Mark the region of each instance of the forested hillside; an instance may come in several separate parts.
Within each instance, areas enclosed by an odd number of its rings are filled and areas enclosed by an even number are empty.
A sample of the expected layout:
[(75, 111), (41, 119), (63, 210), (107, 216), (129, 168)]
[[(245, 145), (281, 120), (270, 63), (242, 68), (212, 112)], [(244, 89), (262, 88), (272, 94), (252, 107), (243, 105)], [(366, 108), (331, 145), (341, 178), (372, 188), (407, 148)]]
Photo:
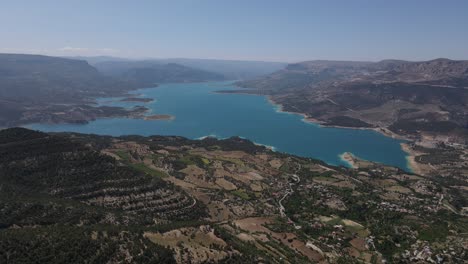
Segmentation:
[(0, 130), (0, 263), (7, 263), (175, 263), (259, 263), (305, 263), (316, 262), (349, 263), (367, 262), (380, 263), (442, 260), (446, 263), (460, 263), (467, 257), (464, 248), (467, 230), (466, 213), (467, 198), (463, 176), (424, 177), (350, 156), (356, 169), (330, 166), (320, 161), (279, 153), (240, 138), (191, 140), (180, 137), (153, 136), (149, 137), (134, 136), (112, 137), (69, 133), (47, 134), (20, 128)]

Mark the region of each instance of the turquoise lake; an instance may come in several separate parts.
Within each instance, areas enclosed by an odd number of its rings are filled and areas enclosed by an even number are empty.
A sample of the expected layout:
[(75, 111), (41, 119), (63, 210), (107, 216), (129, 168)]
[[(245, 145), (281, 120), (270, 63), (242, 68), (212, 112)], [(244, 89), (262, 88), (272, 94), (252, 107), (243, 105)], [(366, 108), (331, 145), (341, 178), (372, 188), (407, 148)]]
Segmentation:
[(233, 136), (238, 136), (249, 139), (259, 144), (270, 146), (279, 151), (322, 160), (330, 164), (349, 166), (346, 162), (340, 159), (339, 155), (345, 152), (350, 152), (361, 158), (396, 166), (406, 170), (410, 170), (407, 165), (406, 154), (400, 147), (401, 141), (384, 136), (372, 130), (344, 129), (340, 128), (327, 128), (304, 121), (301, 115), (280, 112), (277, 107), (269, 102), (266, 97), (253, 95), (217, 93), (214, 91), (233, 89), (240, 89), (227, 82), (210, 82), (202, 83), (164, 84), (154, 88), (140, 89), (132, 92), (140, 97), (156, 99), (151, 103), (131, 102), (120, 102), (120, 98), (102, 98), (97, 101), (102, 105), (115, 105), (129, 107), (137, 105), (144, 105), (152, 110), (148, 115), (157, 114), (169, 114), (175, 116), (175, 120), (148, 120), (121, 118), (111, 118), (99, 119), (84, 125), (72, 124), (34, 124), (26, 127), (34, 129), (51, 132), (68, 131), (118, 136), (131, 134), (142, 135), (176, 135), (196, 139), (206, 136), (214, 136), (218, 138), (225, 138)]

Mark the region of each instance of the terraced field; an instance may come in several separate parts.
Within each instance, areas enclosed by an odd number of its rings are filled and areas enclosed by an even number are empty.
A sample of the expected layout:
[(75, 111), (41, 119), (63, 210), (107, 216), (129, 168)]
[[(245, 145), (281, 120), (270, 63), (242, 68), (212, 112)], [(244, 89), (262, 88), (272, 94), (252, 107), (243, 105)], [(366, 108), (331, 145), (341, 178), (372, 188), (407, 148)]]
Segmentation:
[(0, 131), (0, 262), (25, 262), (37, 258), (43, 261), (70, 259), (80, 262), (173, 263), (204, 263), (208, 262), (233, 263), (344, 263), (423, 262), (441, 259), (447, 263), (458, 263), (466, 259), (468, 223), (465, 216), (466, 198), (466, 184), (454, 178), (430, 178), (407, 173), (399, 169), (361, 160), (351, 156), (357, 168), (332, 167), (320, 161), (278, 153), (240, 138), (191, 140), (180, 137), (151, 137), (129, 136), (119, 138), (68, 133), (48, 134), (18, 128)]

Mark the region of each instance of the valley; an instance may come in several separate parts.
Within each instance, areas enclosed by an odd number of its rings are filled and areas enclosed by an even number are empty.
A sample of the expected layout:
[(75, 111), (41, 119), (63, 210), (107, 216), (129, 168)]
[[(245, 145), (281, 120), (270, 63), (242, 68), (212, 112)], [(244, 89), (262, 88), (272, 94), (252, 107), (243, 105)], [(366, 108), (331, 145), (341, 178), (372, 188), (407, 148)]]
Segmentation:
[[(248, 262), (283, 263), (316, 263), (459, 262), (466, 258), (466, 213), (468, 158), (466, 143), (466, 90), (464, 86), (463, 63), (441, 60), (409, 66), (404, 62), (358, 63), (350, 62), (317, 62), (293, 64), (271, 75), (241, 82), (221, 81), (225, 77), (176, 65), (144, 62), (145, 69), (132, 70), (132, 63), (122, 63), (120, 72), (100, 73), (85, 62), (50, 58), (50, 68), (84, 73), (62, 80), (57, 76), (47, 81), (47, 90), (12, 96), (9, 90), (2, 90), (3, 126), (23, 125), (49, 133), (20, 128), (0, 129), (0, 228), (0, 261), (30, 262), (32, 256), (46, 262), (56, 259), (71, 259), (76, 262), (183, 263), (231, 263)], [(18, 68), (18, 80), (35, 68), (22, 69), (23, 62), (13, 61)], [(38, 59), (42, 69), (47, 58), (26, 56), (21, 59)], [(434, 63), (446, 70), (428, 73), (435, 68)], [(455, 80), (447, 76), (462, 76)], [(154, 88), (136, 89), (148, 85)]]
[(0, 7), (0, 103), (0, 264), (363, 264), (468, 264), (468, 1), (456, 0), (434, 1), (329, 1), (325, 0), (255, 1), (178, 0), (174, 1), (113, 1), (5, 0)]

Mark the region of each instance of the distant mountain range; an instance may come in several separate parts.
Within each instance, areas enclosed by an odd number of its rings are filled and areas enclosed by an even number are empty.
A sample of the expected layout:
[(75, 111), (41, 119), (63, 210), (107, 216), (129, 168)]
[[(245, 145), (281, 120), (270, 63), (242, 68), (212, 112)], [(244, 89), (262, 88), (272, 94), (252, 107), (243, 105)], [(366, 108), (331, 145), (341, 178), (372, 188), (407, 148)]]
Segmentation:
[(339, 81), (366, 81), (375, 83), (382, 82), (389, 82), (428, 83), (448, 85), (451, 83), (456, 87), (463, 87), (468, 86), (468, 61), (457, 61), (445, 59), (436, 59), (436, 60), (420, 62), (413, 62), (397, 60), (385, 60), (378, 62), (331, 61), (324, 61), (322, 60), (301, 62), (287, 65), (285, 68), (269, 75), (254, 80), (241, 83), (244, 86), (250, 86), (254, 88), (266, 88), (274, 90), (289, 89), (302, 89), (306, 86), (318, 84), (322, 85), (324, 81), (334, 82)]
[(104, 75), (84, 61), (37, 55), (9, 54), (0, 54), (0, 127), (35, 122), (54, 122), (64, 120), (71, 122), (83, 122), (101, 116), (112, 115), (111, 112), (125, 115), (126, 111), (109, 108), (99, 108), (88, 105), (94, 101), (90, 98), (101, 96), (122, 94), (131, 89), (132, 85)]
[[(218, 81), (243, 75), (251, 69), (256, 68), (251, 74), (269, 73), (275, 63), (247, 62), (172, 59), (155, 61), (138, 61), (109, 57), (91, 57), (64, 58), (36, 55), (14, 54), (0, 54), (0, 127), (35, 122), (86, 122), (95, 118), (106, 116), (131, 116), (141, 114), (142, 107), (129, 112), (122, 108), (96, 107), (92, 105), (95, 97), (99, 97), (123, 95), (133, 89), (155, 86), (162, 83)], [(201, 65), (200, 69), (176, 63), (175, 61), (196, 66)], [(215, 73), (205, 69), (215, 69), (219, 67), (219, 71)], [(263, 70), (262, 65), (269, 66)]]
[(51, 102), (64, 103), (80, 101), (89, 96), (96, 96), (107, 93), (116, 93), (128, 89), (130, 84), (120, 82), (116, 79), (110, 78), (99, 73), (97, 69), (91, 66), (85, 61), (66, 59), (55, 57), (36, 55), (8, 54), (0, 54), (0, 98), (20, 101), (42, 102), (46, 101)]
[(221, 74), (193, 68), (174, 63), (164, 63), (148, 61), (107, 61), (95, 64), (95, 66), (102, 74), (128, 82), (135, 83), (139, 86), (149, 86), (162, 83), (185, 82), (197, 82), (225, 80), (226, 78)]
[(227, 79), (233, 80), (248, 79), (272, 73), (285, 67), (288, 63), (278, 62), (250, 61), (232, 60), (198, 59), (177, 58), (157, 59), (141, 59), (139, 60), (102, 56), (96, 57), (69, 57), (86, 61), (101, 71), (109, 74), (121, 73), (135, 67), (155, 67), (156, 65), (173, 64), (177, 64), (192, 68), (206, 71), (223, 75)]

